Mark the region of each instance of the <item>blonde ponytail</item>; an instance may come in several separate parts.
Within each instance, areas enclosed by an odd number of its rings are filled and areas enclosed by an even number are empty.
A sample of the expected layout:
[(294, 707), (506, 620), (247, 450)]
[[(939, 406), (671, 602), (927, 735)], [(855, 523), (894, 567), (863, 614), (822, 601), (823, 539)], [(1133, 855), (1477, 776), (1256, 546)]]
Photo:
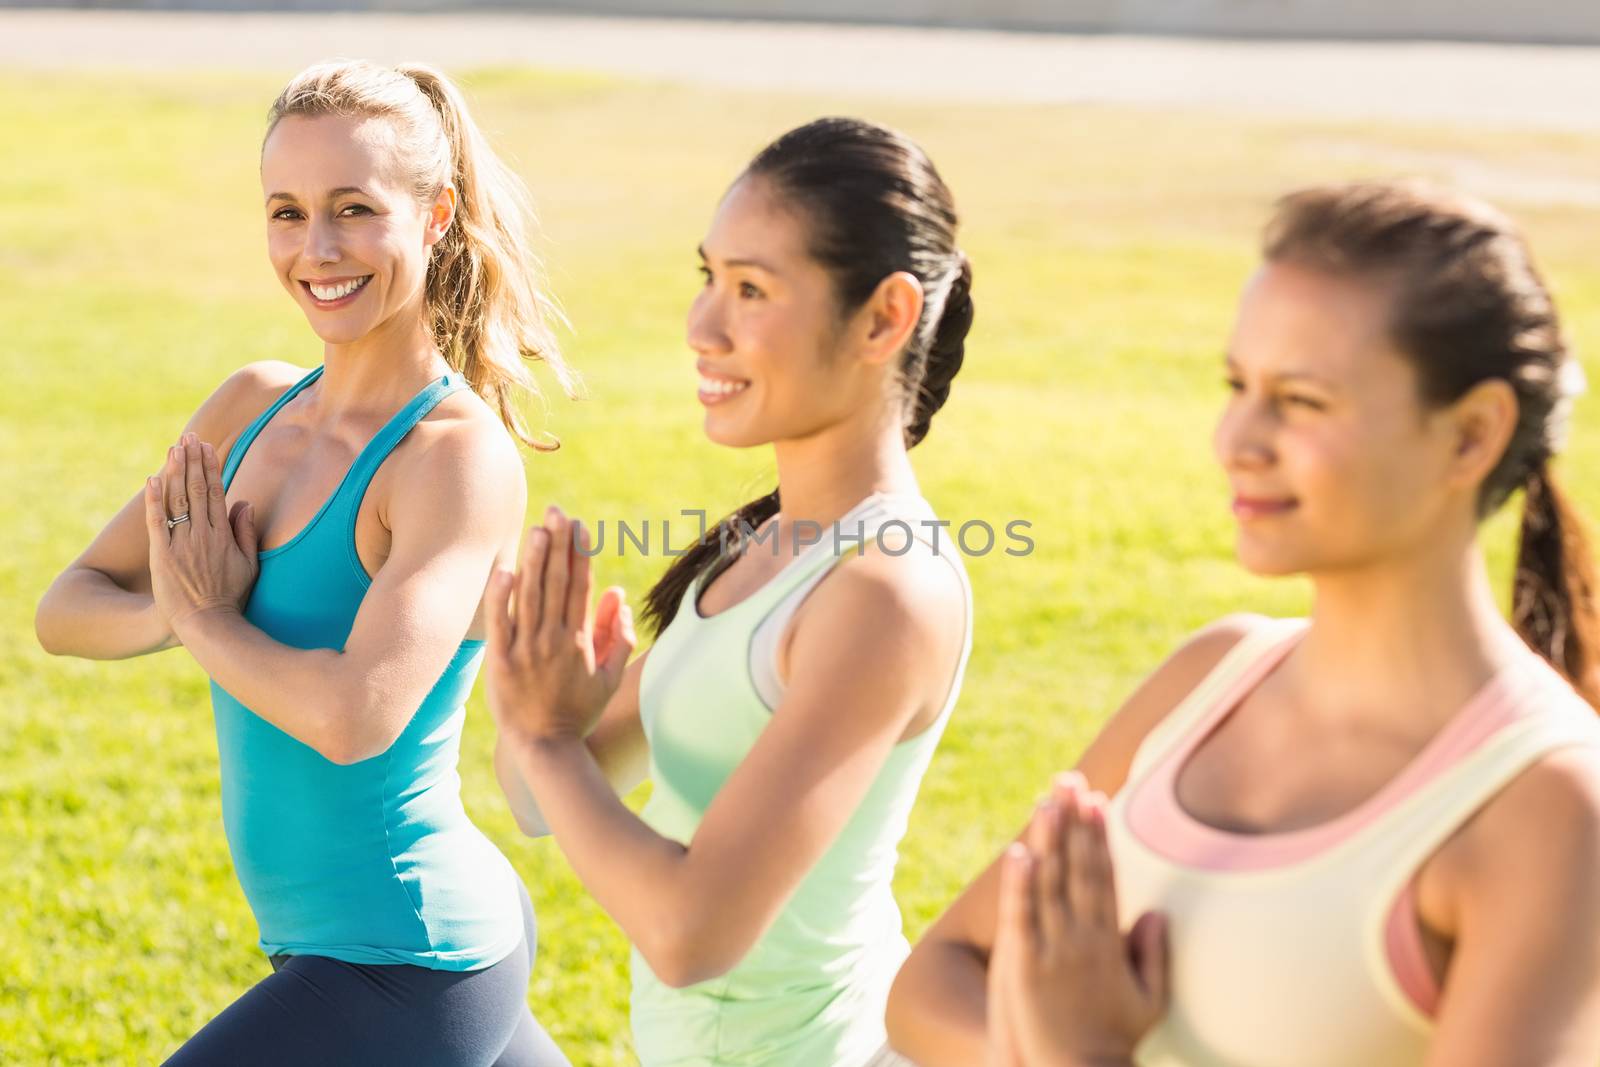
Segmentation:
[(553, 451), (559, 442), (536, 439), (528, 429), (518, 402), (520, 393), (541, 395), (527, 363), (545, 362), (569, 397), (578, 394), (578, 377), (562, 358), (549, 324), (563, 318), (545, 290), (538, 261), (528, 244), (534, 217), (526, 187), (498, 158), (475, 124), (458, 89), (437, 69), (413, 63), (390, 69), (363, 61), (339, 61), (309, 67), (290, 82), (270, 109), (268, 132), (286, 115), (383, 117), (395, 123), (397, 155), (412, 167), (413, 189), (421, 203), (431, 204), (447, 183), (456, 190), (456, 214), (448, 231), (434, 247), (426, 278), (425, 303), (430, 329), (443, 357), (497, 413), (509, 432), (534, 450)]

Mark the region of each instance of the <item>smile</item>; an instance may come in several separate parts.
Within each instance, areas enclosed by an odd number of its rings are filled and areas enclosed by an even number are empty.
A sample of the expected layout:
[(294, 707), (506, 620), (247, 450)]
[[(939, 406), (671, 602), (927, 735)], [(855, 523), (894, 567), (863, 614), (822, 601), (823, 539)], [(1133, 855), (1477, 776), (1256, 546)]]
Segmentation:
[(317, 302), (323, 304), (336, 304), (344, 301), (360, 291), (373, 277), (368, 275), (343, 281), (324, 283), (303, 281), (301, 283)]
[(717, 378), (701, 375), (699, 379), (699, 397), (703, 403), (717, 403), (733, 397), (747, 389), (750, 383), (746, 381)]
[(1244, 520), (1266, 518), (1285, 514), (1298, 507), (1298, 502), (1292, 498), (1285, 499), (1254, 498), (1236, 495), (1232, 503), (1232, 511), (1237, 518)]

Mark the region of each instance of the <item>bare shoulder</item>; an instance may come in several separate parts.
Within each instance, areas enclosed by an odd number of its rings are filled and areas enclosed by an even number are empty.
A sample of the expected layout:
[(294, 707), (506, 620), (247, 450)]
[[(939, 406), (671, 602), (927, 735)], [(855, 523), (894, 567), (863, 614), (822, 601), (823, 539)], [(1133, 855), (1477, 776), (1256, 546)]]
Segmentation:
[(280, 396), (308, 373), (308, 369), (281, 360), (263, 360), (244, 365), (225, 378), (192, 416), (186, 428), (214, 445), (222, 456), (248, 424)]
[(1164, 660), (1134, 695), (1170, 697), (1173, 705), (1197, 686), (1245, 636), (1273, 621), (1265, 616), (1249, 613), (1237, 613), (1219, 619), (1198, 630)]
[(521, 485), (523, 478), (523, 463), (518, 444), (488, 403), (470, 389), (463, 389), (442, 400), (411, 433), (417, 445), (413, 452), (419, 470), (430, 477), (462, 481), (478, 485), (505, 485), (511, 478)]
[(901, 554), (885, 552), (869, 541), (862, 548), (844, 547), (845, 556), (806, 597), (789, 628), (790, 640), (784, 656), (786, 674), (793, 666), (789, 657), (803, 649), (850, 648), (871, 654), (886, 664), (890, 657), (927, 662), (929, 656), (941, 657), (945, 649), (959, 650), (965, 622), (965, 592), (949, 561), (939, 559), (920, 542)]
[(245, 364), (228, 377), (220, 388), (235, 390), (242, 394), (268, 392), (275, 398), (284, 390), (309, 374), (312, 369), (304, 367), (282, 360), (261, 360)]
[(1226, 616), (1195, 632), (1151, 673), (1122, 704), (1085, 751), (1078, 765), (1092, 787), (1111, 795), (1121, 788), (1137, 751), (1147, 737), (1218, 666), (1226, 655), (1249, 633), (1270, 621), (1266, 617), (1245, 612)]
[(396, 502), (415, 502), (432, 513), (452, 512), (460, 517), (464, 509), (495, 522), (510, 522), (519, 529), (525, 512), (527, 491), (524, 467), (518, 444), (486, 401), (470, 390), (462, 390), (442, 400), (411, 432), (396, 456), (403, 461), (395, 466), (400, 484), (420, 490), (399, 495)]
[(819, 597), (830, 587), (838, 603), (872, 604), (874, 625), (889, 620), (913, 633), (927, 634), (960, 627), (964, 621), (966, 596), (960, 577), (949, 561), (940, 557), (940, 552), (924, 541), (913, 539), (905, 546), (896, 545), (893, 553), (874, 541), (865, 545), (858, 558), (849, 559), (820, 584)]
[(1491, 907), (1516, 901), (1531, 902), (1559, 897), (1592, 901), (1590, 907), (1600, 909), (1600, 745), (1572, 745), (1551, 752), (1518, 775), (1472, 817), (1438, 854), (1433, 865), (1450, 895), (1467, 904), (1476, 899)]
[[(1567, 845), (1589, 840), (1600, 843), (1600, 745), (1573, 745), (1552, 751), (1514, 779), (1484, 811), (1485, 828), (1499, 836), (1526, 836), (1567, 835)], [(1526, 835), (1527, 827), (1536, 825), (1541, 828), (1538, 835)]]

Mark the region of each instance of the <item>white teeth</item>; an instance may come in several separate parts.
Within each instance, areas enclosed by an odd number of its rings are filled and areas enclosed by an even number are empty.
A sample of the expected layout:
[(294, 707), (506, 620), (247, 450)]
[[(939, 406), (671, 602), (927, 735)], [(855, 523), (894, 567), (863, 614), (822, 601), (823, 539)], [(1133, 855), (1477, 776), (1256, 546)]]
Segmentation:
[(742, 391), (748, 387), (749, 382), (736, 382), (718, 379), (714, 379), (702, 376), (699, 385), (701, 392), (714, 395), (731, 395)]
[(365, 285), (370, 280), (370, 276), (354, 279), (332, 286), (320, 286), (312, 283), (308, 283), (311, 292), (318, 300), (329, 301), (340, 299)]

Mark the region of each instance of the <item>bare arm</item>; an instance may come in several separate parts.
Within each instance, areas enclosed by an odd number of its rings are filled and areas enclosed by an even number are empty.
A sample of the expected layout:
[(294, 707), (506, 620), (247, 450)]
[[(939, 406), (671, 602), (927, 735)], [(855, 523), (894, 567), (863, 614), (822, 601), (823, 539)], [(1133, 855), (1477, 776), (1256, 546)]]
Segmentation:
[[(988, 1052), (986, 1036), (988, 961), (995, 937), (1002, 864), (998, 857), (975, 879), (928, 930), (902, 968), (891, 991), (886, 1020), (892, 1047), (924, 1067), (965, 1067), (984, 1062)], [(1195, 635), (1156, 670), (1124, 703), (1081, 757), (1077, 766), (1090, 788), (1112, 796), (1122, 787), (1138, 747), (1147, 736), (1251, 628), (1251, 616), (1234, 616), (1218, 621)]]
[[(620, 796), (630, 792), (648, 776), (649, 752), (639, 715), (639, 681), (648, 652), (630, 663), (620, 688), (612, 697), (594, 731), (584, 740), (589, 752), (614, 791)], [(497, 737), (494, 755), (495, 773), (519, 827), (528, 837), (546, 836), (551, 832), (531, 792), (517, 769), (513, 748)]]
[(1600, 750), (1569, 749), (1550, 756), (1518, 778), (1465, 828), (1464, 860), (1452, 865), (1460, 889), (1450, 894), (1455, 946), (1426, 1063), (1434, 1067), (1592, 1067), (1600, 1058)]
[(521, 524), (527, 493), (520, 460), (508, 436), (486, 432), (448, 434), (417, 457), (405, 476), (409, 488), (392, 502), (389, 516), (393, 529), (391, 553), (365, 595), (344, 649), (301, 649), (277, 642), (229, 606), (209, 608), (174, 621), (178, 635), (197, 661), (220, 686), (260, 716), (335, 763), (350, 764), (381, 754), (393, 743), (443, 671), (472, 623), (485, 583), (508, 532)]
[[(142, 490), (120, 509), (85, 550), (55, 580), (40, 599), (35, 616), (36, 637), (47, 653), (105, 660), (128, 658), (178, 646), (179, 642), (154, 606), (149, 569), (149, 553)], [(268, 361), (248, 365), (231, 375), (194, 413), (184, 428), (218, 448), (230, 438), (304, 371), (290, 364)]]
[(895, 744), (934, 696), (932, 678), (945, 683), (949, 673), (928, 670), (930, 660), (954, 664), (960, 650), (964, 598), (958, 583), (942, 560), (909, 556), (896, 560), (870, 554), (841, 567), (819, 586), (791, 644), (789, 689), (767, 728), (715, 797), (690, 843), (681, 843), (657, 834), (619, 801), (582, 742), (570, 736), (523, 736), (516, 748), (517, 762), (579, 878), (635, 944), (660, 980), (674, 986), (690, 985), (727, 972), (754, 945), (856, 809)]
[[(131, 658), (178, 646), (179, 642), (157, 610), (151, 592), (145, 547), (144, 496), (142, 490), (113, 517), (85, 552), (55, 579), (38, 603), (35, 618), (36, 637), (45, 652), (103, 661)], [(127, 529), (132, 524), (138, 525), (137, 551), (145, 558), (130, 566), (123, 550), (135, 548)]]

